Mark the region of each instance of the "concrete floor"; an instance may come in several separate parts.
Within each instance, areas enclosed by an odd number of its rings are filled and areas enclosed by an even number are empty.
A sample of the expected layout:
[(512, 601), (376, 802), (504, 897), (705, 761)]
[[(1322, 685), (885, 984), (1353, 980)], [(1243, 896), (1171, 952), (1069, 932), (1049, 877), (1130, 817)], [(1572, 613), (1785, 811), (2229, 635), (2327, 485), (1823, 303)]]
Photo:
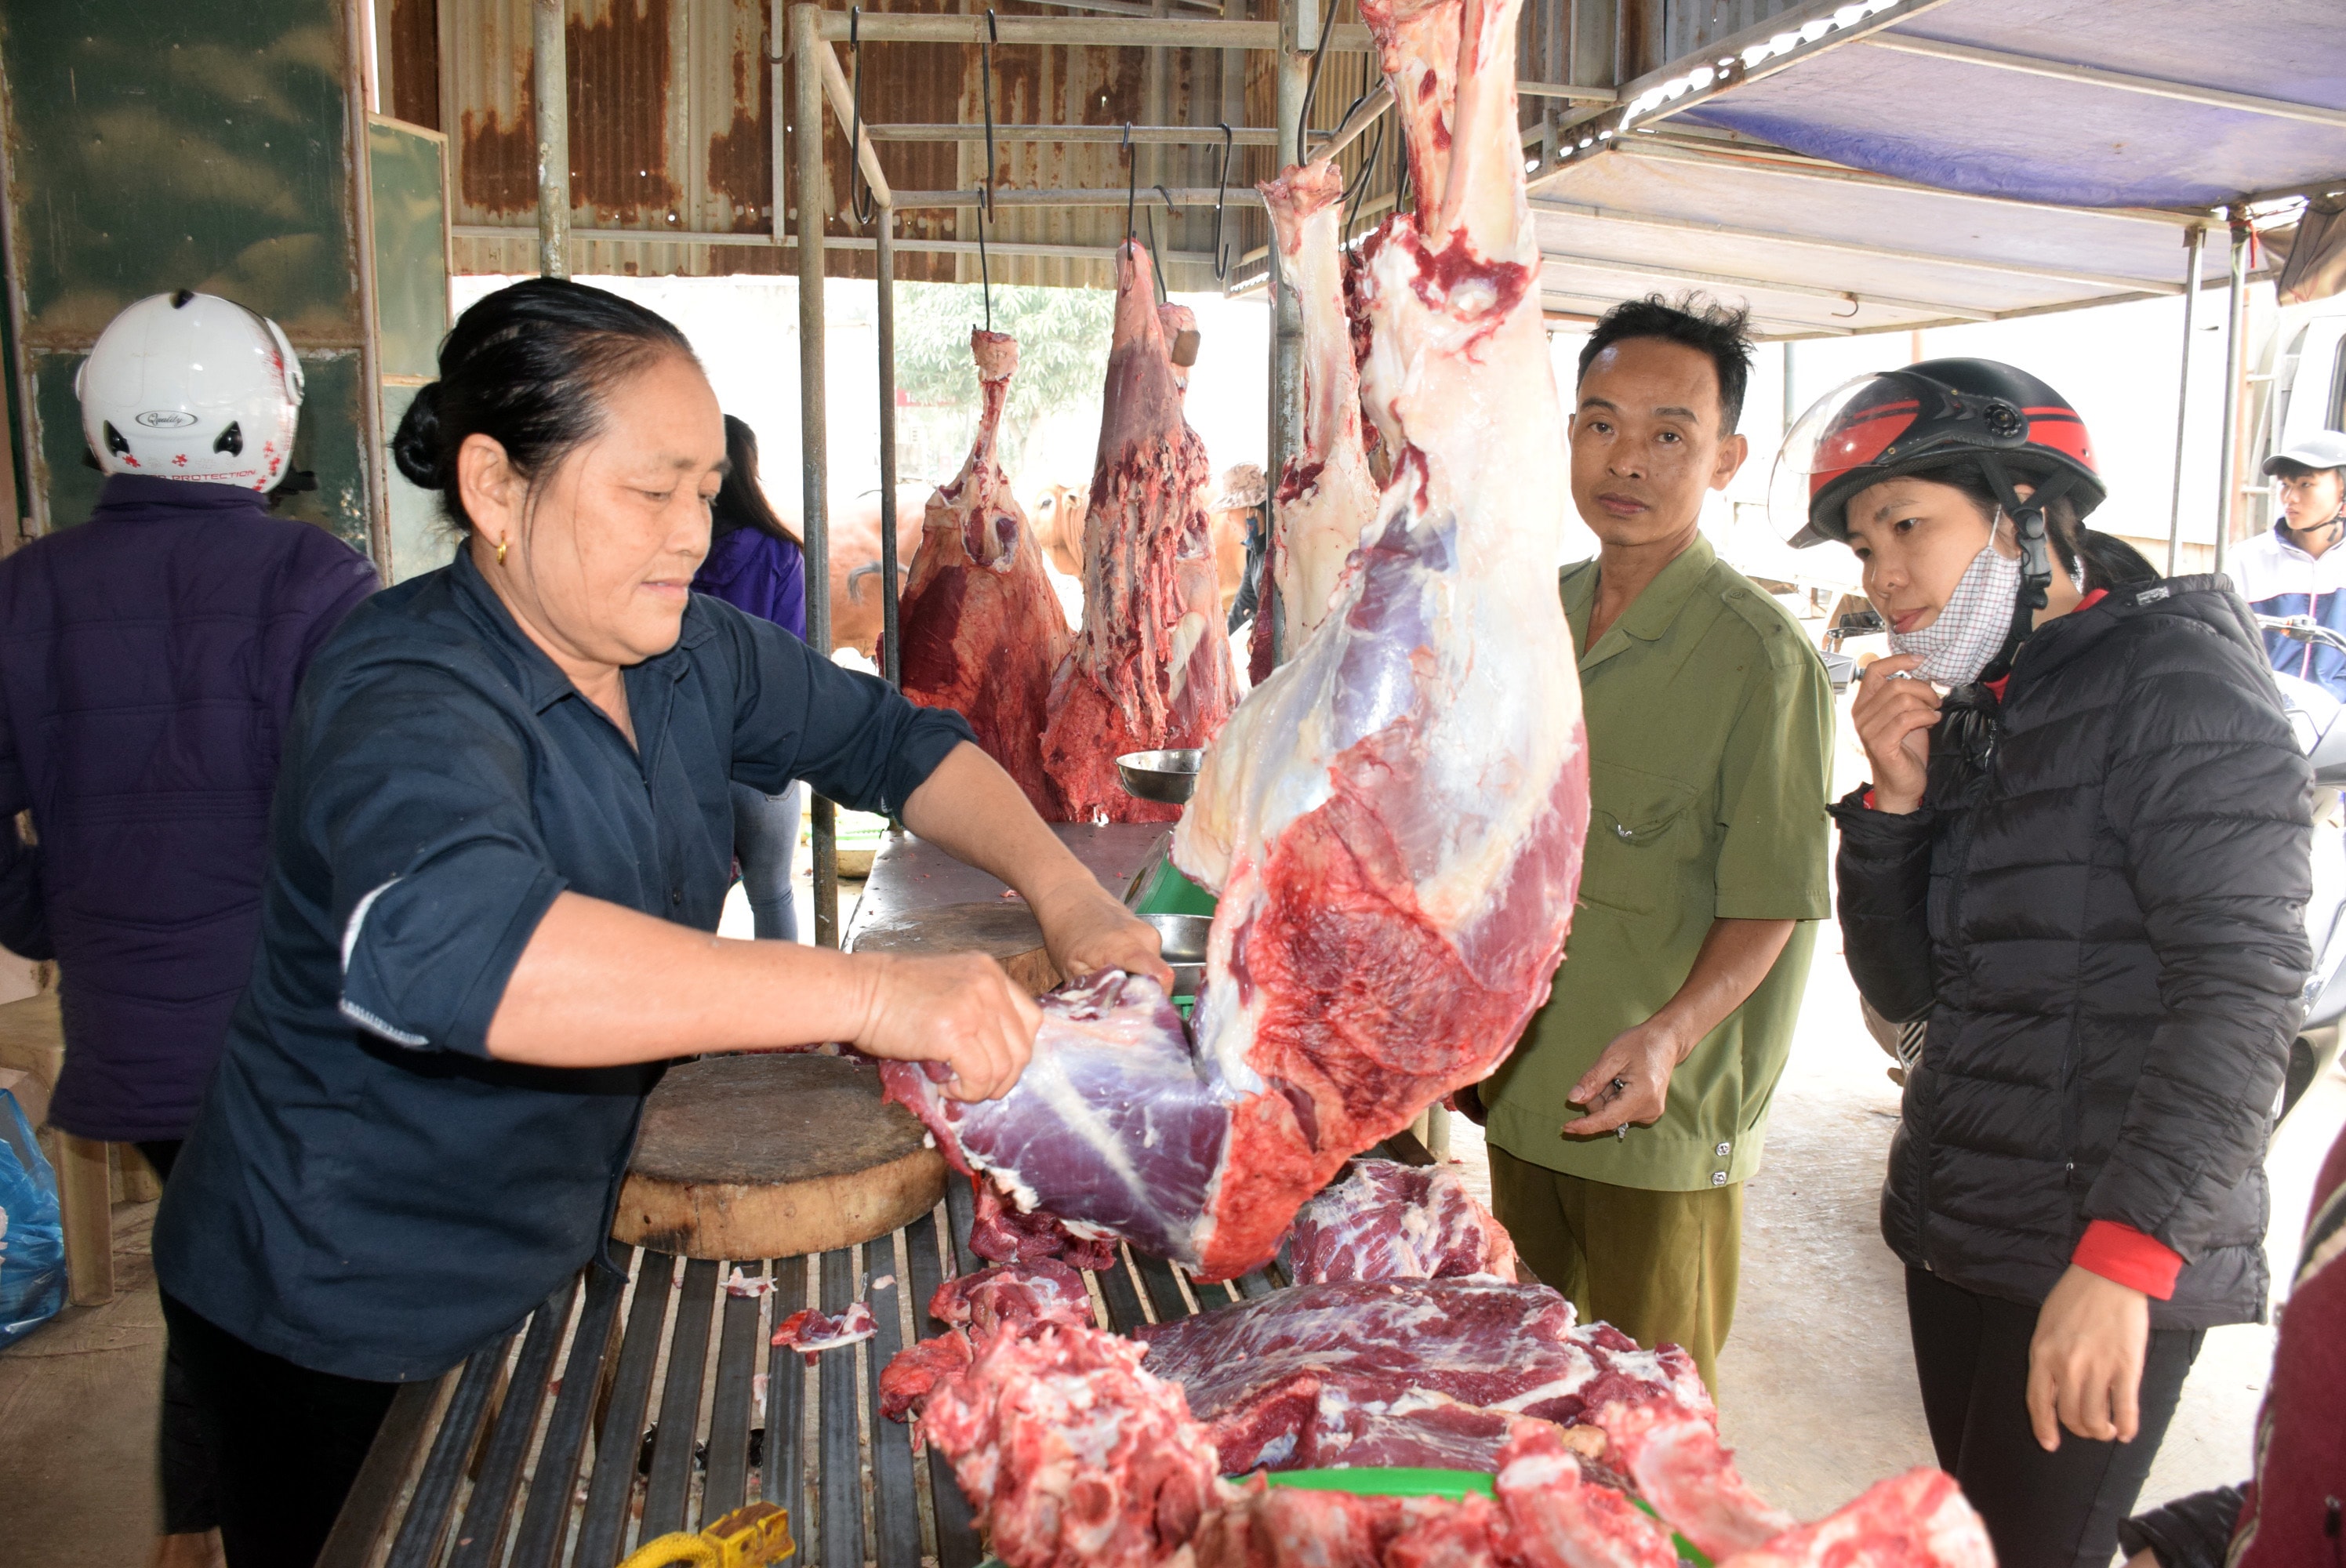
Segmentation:
[(163, 1331), (148, 1247), (154, 1203), (118, 1206), (115, 1214), (116, 1296), (106, 1307), (66, 1309), (47, 1325), (0, 1354), (0, 1561), (9, 1568), (130, 1568), (144, 1562), (158, 1524), (154, 1451)]
[[(1882, 1054), (1863, 1030), (1832, 925), (1821, 932), (1796, 1046), (1773, 1112), (1766, 1166), (1748, 1191), (1742, 1288), (1736, 1326), (1720, 1364), (1722, 1425), (1747, 1476), (1767, 1495), (1805, 1518), (1829, 1512), (1877, 1479), (1932, 1458), (1909, 1361), (1900, 1268), (1877, 1235), (1874, 1203), (1899, 1104)], [(152, 1446), (162, 1332), (146, 1245), (152, 1204), (116, 1210), (117, 1298), (105, 1308), (73, 1309), (0, 1356), (0, 1563), (6, 1568), (66, 1568), (139, 1563), (156, 1523)], [(2144, 1496), (2157, 1500), (2242, 1478), (2271, 1352), (2271, 1329), (2247, 1325), (2210, 1332)], [(2276, 1222), (2269, 1247), (2277, 1280), (2289, 1278), (2314, 1173), (2346, 1117), (2346, 1078), (2320, 1082), (2276, 1141), (2270, 1158)], [(1487, 1187), (1487, 1166), (1477, 1130), (1454, 1117), (1454, 1149), (1471, 1182)]]
[[(1883, 1476), (1933, 1461), (1912, 1370), (1903, 1306), (1903, 1269), (1880, 1238), (1876, 1204), (1899, 1108), (1899, 1089), (1885, 1077), (1889, 1061), (1864, 1029), (1839, 945), (1839, 928), (1828, 922), (1821, 932), (1792, 1057), (1775, 1099), (1764, 1167), (1747, 1190), (1741, 1288), (1734, 1329), (1719, 1361), (1721, 1427), (1745, 1474), (1763, 1494), (1805, 1519), (1829, 1512)], [(2241, 1480), (2248, 1473), (2252, 1431), (2271, 1360), (2273, 1329), (2249, 1324), (2210, 1331), (2143, 1495), (2156, 1501)], [(2276, 1281), (2290, 1277), (2314, 1176), (2346, 1119), (2346, 1078), (2332, 1074), (2318, 1084), (2277, 1137), (2268, 1162), (2276, 1216), (2267, 1248)], [(1487, 1200), (1487, 1165), (1478, 1128), (1453, 1117), (1453, 1152)]]

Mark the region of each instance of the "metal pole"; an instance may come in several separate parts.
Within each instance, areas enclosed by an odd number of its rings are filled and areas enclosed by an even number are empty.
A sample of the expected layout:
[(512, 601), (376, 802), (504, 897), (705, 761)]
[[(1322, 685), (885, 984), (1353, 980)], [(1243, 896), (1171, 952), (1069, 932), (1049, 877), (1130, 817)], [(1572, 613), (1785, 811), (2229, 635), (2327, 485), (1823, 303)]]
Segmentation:
[(2195, 340), (2197, 304), (2200, 290), (2206, 234), (2205, 226), (2195, 226), (2187, 236), (2188, 260), (2178, 404), (2177, 433), (2170, 512), (2170, 528), (2166, 573), (2169, 578), (2178, 575), (2186, 458), (2192, 356)]
[(2226, 209), (2231, 243), (2221, 450), (2219, 455), (2219, 494), (2212, 568), (2217, 573), (2223, 572), (2238, 478), (2237, 470), (2240, 381), (2244, 351), (2247, 258), (2250, 231), (2245, 214), (2238, 208)]
[(542, 277), (568, 278), (571, 205), (568, 133), (566, 0), (533, 0), (534, 90), (537, 147), (539, 262)]
[(901, 687), (901, 635), (899, 597), (896, 493), (898, 484), (895, 416), (893, 297), (893, 210), (883, 204), (877, 211), (875, 227), (876, 325), (878, 357), (882, 583), (883, 616), (882, 671), (890, 685)]
[(381, 372), (381, 333), (371, 328), (380, 318), (372, 205), (371, 129), (364, 90), (364, 47), (370, 40), (357, 5), (346, 7), (346, 42), (350, 56), (348, 124), (353, 177), (351, 183), (352, 225), (356, 238), (352, 249), (356, 260), (362, 321), (370, 326), (359, 337), (361, 429), (366, 453), (364, 471), (369, 554), (382, 582), (393, 581), (392, 540), (389, 526), (389, 497)]
[[(820, 657), (831, 655), (827, 507), (824, 268), (823, 82), (818, 57), (820, 6), (801, 4), (790, 6), (794, 199), (798, 237), (802, 488), (808, 639)], [(818, 793), (811, 799), (812, 891), (816, 945), (836, 948), (840, 945), (834, 805)]]
[[(1274, 321), (1270, 461), (1266, 472), (1274, 499), (1286, 460), (1302, 448), (1302, 324), (1300, 297), (1281, 275), (1276, 238), (1270, 248)], [(1317, 38), (1317, 0), (1280, 0), (1279, 12), (1281, 47), (1278, 58), (1276, 117), (1280, 137), (1275, 165), (1282, 168), (1297, 159), (1311, 70), (1311, 56), (1301, 44), (1307, 33)], [(1257, 612), (1272, 614), (1272, 661), (1283, 664), (1287, 656), (1280, 616), (1273, 605), (1264, 605)], [(1315, 8), (1306, 29), (1305, 7)]]

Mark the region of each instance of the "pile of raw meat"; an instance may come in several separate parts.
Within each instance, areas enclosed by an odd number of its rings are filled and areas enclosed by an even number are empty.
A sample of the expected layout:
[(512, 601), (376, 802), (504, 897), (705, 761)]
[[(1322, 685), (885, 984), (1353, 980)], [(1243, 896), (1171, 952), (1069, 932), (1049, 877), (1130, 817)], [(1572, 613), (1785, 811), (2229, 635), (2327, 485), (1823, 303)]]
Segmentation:
[(1017, 342), (1008, 334), (972, 331), (983, 402), (974, 443), (958, 476), (933, 494), (901, 606), (901, 673), (903, 694), (923, 705), (957, 708), (970, 722), (981, 747), (1010, 773), (1046, 820), (1062, 817), (1058, 794), (1043, 762), (1041, 741), (1055, 674), (1068, 653), (1071, 638), (1065, 615), (1046, 573), (1042, 551), (996, 455), (999, 423), (1017, 361)]
[(1058, 819), (1077, 821), (1171, 821), (1178, 809), (1136, 799), (1123, 789), (1115, 758), (1133, 751), (1203, 747), (1222, 729), (1236, 696), (1205, 504), (1209, 461), (1203, 442), (1183, 417), (1184, 374), (1170, 358), (1167, 331), (1179, 331), (1187, 308), (1158, 306), (1148, 252), (1129, 241), (1118, 252), (1117, 300), (1096, 466), (1083, 532), (1084, 625), (1052, 686), (1039, 749), (1058, 797)]
[[(1297, 1208), (1343, 1165), (1448, 1091), (1488, 1075), (1546, 993), (1569, 925), (1586, 824), (1586, 762), (1571, 639), (1553, 583), (1568, 492), (1515, 114), (1510, 5), (1438, 0), (1405, 15), (1372, 2), (1366, 10), (1400, 101), (1414, 103), (1397, 60), (1446, 46), (1450, 66), (1421, 74), (1432, 98), (1455, 79), (1446, 138), (1412, 140), (1421, 166), (1419, 212), (1393, 219), (1370, 261), (1364, 289), (1374, 333), (1367, 395), (1397, 453), (1392, 483), (1343, 567), (1316, 629), (1240, 706), (1213, 744), (1175, 836), (1175, 861), (1219, 897), (1192, 1034), (1151, 983), (1104, 976), (1046, 998), (1032, 1066), (1009, 1096), (975, 1105), (946, 1101), (917, 1068), (888, 1064), (890, 1094), (923, 1117), (957, 1166), (986, 1175), (1025, 1211), (1048, 1211), (1079, 1235), (1118, 1234), (1214, 1281), (1265, 1261)], [(1166, 408), (1138, 445), (1104, 430), (1090, 529), (1114, 513), (1112, 451), (1170, 452), (1178, 399), (1152, 336), (1152, 353), (1131, 357), (1163, 390), (1110, 406)], [(1323, 303), (1327, 385), (1340, 386), (1352, 357), (1333, 267)], [(1140, 564), (1096, 574), (1086, 548), (1087, 604), (1147, 576)], [(1120, 303), (1118, 341), (1159, 328), (1128, 294)], [(1061, 679), (1114, 667), (1082, 642)], [(1056, 745), (1069, 712), (1057, 697), (1045, 752), (1065, 793)], [(1152, 483), (1195, 483), (1150, 460), (1136, 466)]]
[[(1803, 1528), (1749, 1490), (1719, 1438), (1715, 1412), (1688, 1358), (1674, 1346), (1644, 1351), (1607, 1325), (1576, 1326), (1569, 1304), (1545, 1286), (1515, 1284), (1484, 1269), (1514, 1257), (1504, 1232), (1449, 1176), (1365, 1161), (1300, 1215), (1290, 1251), (1339, 1281), (1306, 1284), (1122, 1339), (1097, 1330), (1082, 1275), (1056, 1259), (997, 1266), (944, 1285), (930, 1310), (951, 1329), (898, 1356), (882, 1373), (882, 1411), (896, 1419), (917, 1410), (923, 1440), (941, 1449), (1010, 1568), (1060, 1564), (1424, 1564), (1431, 1551), (1462, 1568), (1546, 1568), (1546, 1564), (1675, 1564), (1670, 1534), (1627, 1501), (1634, 1491), (1706, 1554), (1746, 1564), (1974, 1565), (1991, 1562), (1980, 1528), (1947, 1478), (1924, 1470), (1882, 1484), (1822, 1524)], [(1450, 1502), (1295, 1492), (1221, 1479), (1255, 1471), (1367, 1466), (1472, 1470), (1495, 1475), (1497, 1498)]]

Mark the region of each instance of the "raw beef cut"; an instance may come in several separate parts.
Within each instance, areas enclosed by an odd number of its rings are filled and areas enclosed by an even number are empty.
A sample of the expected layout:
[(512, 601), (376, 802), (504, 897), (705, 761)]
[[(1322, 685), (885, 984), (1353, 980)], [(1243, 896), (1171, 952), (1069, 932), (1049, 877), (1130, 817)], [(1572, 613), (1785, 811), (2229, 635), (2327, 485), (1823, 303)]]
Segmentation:
[(1458, 1174), (1444, 1166), (1410, 1167), (1392, 1160), (1356, 1160), (1345, 1179), (1321, 1191), (1300, 1210), (1289, 1239), (1289, 1274), (1295, 1284), (1479, 1276), (1514, 1282), (1517, 1257), (1511, 1239), (1500, 1223), (1476, 1200)]
[(994, 1263), (1024, 1263), (1059, 1257), (1076, 1269), (1094, 1270), (1115, 1266), (1117, 1257), (1114, 1238), (1075, 1234), (1047, 1211), (1022, 1212), (1010, 1205), (990, 1181), (975, 1179), (974, 1216), (970, 1240), (971, 1250)]
[[(945, 1098), (932, 1074), (944, 1072), (941, 1064), (881, 1064), (887, 1098), (906, 1105), (923, 1120), (954, 1168), (986, 1174), (1026, 1216), (1066, 1216), (1076, 1232), (1123, 1236), (1160, 1257), (1180, 1257), (1209, 1205), (1231, 1134), (1232, 1106), (1205, 1083), (1188, 1047), (1179, 1013), (1154, 981), (1106, 969), (1037, 999), (1044, 1017), (1028, 1066), (1014, 1091), (999, 1100), (967, 1102)], [(1268, 1257), (1290, 1214), (1283, 1212), (1258, 1251)]]
[(1792, 1530), (1758, 1548), (1728, 1559), (1721, 1568), (1995, 1568), (1995, 1557), (1981, 1523), (1952, 1477), (1929, 1467), (1921, 1467), (1882, 1481), (1822, 1522)]
[(778, 1326), (770, 1342), (774, 1346), (801, 1349), (808, 1365), (815, 1364), (821, 1351), (845, 1347), (872, 1338), (876, 1332), (876, 1322), (872, 1309), (867, 1301), (856, 1300), (836, 1319), (810, 1308), (790, 1314)]
[(972, 331), (982, 402), (975, 442), (959, 474), (929, 497), (921, 545), (913, 561), (900, 611), (903, 689), (917, 704), (958, 709), (971, 723), (981, 747), (1011, 774), (1046, 821), (1062, 818), (1059, 799), (1043, 762), (1040, 736), (1047, 719), (1051, 683), (1072, 642), (1064, 612), (1046, 574), (1041, 547), (996, 456), (998, 426), (1017, 359), (1017, 341), (1008, 334)]
[[(1553, 584), (1569, 484), (1535, 278), (1538, 258), (1525, 202), (1513, 82), (1515, 0), (1476, 0), (1451, 38), (1459, 87), (1454, 126), (1432, 224), (1394, 221), (1368, 280), (1379, 361), (1395, 369), (1382, 393), (1405, 442), (1391, 486), (1318, 633), (1250, 695), (1212, 747), (1175, 838), (1176, 862), (1219, 895), (1192, 1044), (1151, 983), (1047, 997), (1031, 1067), (1011, 1095), (976, 1108), (944, 1102), (922, 1074), (889, 1064), (890, 1094), (922, 1115), (958, 1163), (988, 1172), (1025, 1211), (1041, 1207), (1081, 1228), (1112, 1231), (1216, 1281), (1266, 1260), (1298, 1207), (1353, 1155), (1402, 1126), (1436, 1097), (1488, 1074), (1546, 994), (1570, 920), (1587, 818), (1585, 748), (1571, 637)], [(1090, 541), (1110, 535), (1097, 484), (1086, 549), (1087, 600), (1118, 604)], [(1087, 628), (1061, 678), (1137, 663), (1101, 657)], [(1155, 329), (1154, 314), (1134, 308), (1129, 246), (1118, 340)], [(1046, 751), (1064, 792), (1072, 776), (1053, 748), (1074, 708), (1057, 695)], [(1160, 358), (1129, 352), (1132, 375), (1154, 374), (1171, 401)], [(1372, 1), (1368, 18), (1383, 41), (1396, 23)]]
[(946, 1455), (977, 1522), (1011, 1568), (1095, 1568), (1162, 1563), (1183, 1553), (1201, 1519), (1227, 1489), (1216, 1475), (1214, 1452), (1188, 1414), (1179, 1389), (1140, 1369), (1143, 1346), (1097, 1330), (1066, 1328), (1031, 1337), (997, 1335), (982, 1349), (966, 1374), (940, 1385), (921, 1413), (921, 1435)]
[[(1271, 1488), (1260, 1477), (1238, 1486), (1216, 1475), (1216, 1457), (1178, 1387), (1153, 1374), (1133, 1343), (1096, 1329), (1072, 1327), (994, 1336), (964, 1370), (942, 1381), (920, 1418), (922, 1436), (948, 1460), (994, 1551), (1010, 1568), (1662, 1568), (1678, 1561), (1666, 1531), (1594, 1475), (1554, 1425), (1516, 1417), (1495, 1459), (1494, 1497), (1409, 1499)], [(1719, 1568), (1993, 1568), (1984, 1532), (1948, 1478), (1925, 1470), (1880, 1484), (1821, 1524), (1791, 1529), (1749, 1553), (1723, 1558)]]
[(1091, 1298), (1081, 1274), (1062, 1261), (1045, 1259), (1026, 1264), (999, 1265), (944, 1281), (928, 1303), (928, 1316), (948, 1326), (945, 1333), (923, 1339), (900, 1352), (880, 1371), (881, 1411), (888, 1420), (900, 1420), (925, 1400), (939, 1382), (967, 1369), (979, 1348), (1001, 1332), (1030, 1333), (1046, 1326), (1090, 1328), (1096, 1321)]
[[(1598, 1427), (1606, 1441), (1584, 1440), (1584, 1451), (1627, 1471), (1613, 1457), (1611, 1407), (1655, 1409), (1715, 1429), (1715, 1413), (1688, 1358), (1674, 1345), (1646, 1351), (1609, 1325), (1577, 1326), (1569, 1302), (1546, 1286), (1446, 1278), (1300, 1286), (1140, 1332), (1150, 1347), (1149, 1370), (1182, 1384), (1193, 1413), (1212, 1433), (1226, 1471), (1390, 1464), (1490, 1470), (1514, 1415)], [(1717, 1455), (1726, 1475), (1733, 1470), (1722, 1449)]]
[[(1303, 401), (1300, 450), (1287, 455), (1275, 491), (1270, 554), (1266, 569), (1278, 592), (1262, 602), (1276, 606), (1278, 647), (1294, 651), (1326, 616), (1340, 575), (1379, 503), (1379, 488), (1371, 476), (1362, 443), (1360, 388), (1344, 297), (1340, 244), (1344, 177), (1332, 160), (1311, 160), (1258, 186), (1265, 200), (1280, 254), (1280, 287), (1295, 292), (1300, 309)], [(1269, 671), (1252, 671), (1258, 684)]]
[(1790, 1515), (1767, 1503), (1742, 1481), (1718, 1434), (1716, 1414), (1705, 1399), (1701, 1408), (1658, 1400), (1610, 1400), (1591, 1417), (1607, 1436), (1607, 1457), (1634, 1477), (1640, 1492), (1698, 1547), (1715, 1559), (1764, 1543), (1795, 1522)]
[(1068, 820), (1170, 821), (1178, 809), (1127, 795), (1117, 776), (1115, 758), (1137, 750), (1202, 747), (1219, 732), (1230, 713), (1235, 690), (1204, 499), (1209, 471), (1205, 444), (1182, 416), (1182, 394), (1154, 298), (1153, 272), (1146, 251), (1128, 242), (1118, 252), (1118, 295), (1096, 467), (1083, 532), (1084, 626), (1054, 680), (1040, 749)]

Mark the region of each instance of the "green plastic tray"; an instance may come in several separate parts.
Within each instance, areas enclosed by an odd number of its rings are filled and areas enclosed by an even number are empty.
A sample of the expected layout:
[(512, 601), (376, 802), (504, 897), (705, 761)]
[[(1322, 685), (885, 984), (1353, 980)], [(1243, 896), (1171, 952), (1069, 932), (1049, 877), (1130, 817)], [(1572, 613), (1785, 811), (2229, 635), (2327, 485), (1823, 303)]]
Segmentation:
[[(1269, 1472), (1265, 1477), (1270, 1486), (1346, 1492), (1364, 1496), (1438, 1497), (1456, 1501), (1474, 1494), (1495, 1496), (1494, 1477), (1486, 1472), (1438, 1469), (1361, 1467)], [(1679, 1534), (1673, 1532), (1673, 1544), (1681, 1561), (1697, 1568), (1714, 1568), (1710, 1560)], [(1630, 1500), (1651, 1517), (1659, 1517), (1642, 1499)], [(1003, 1568), (998, 1559), (989, 1558), (980, 1568)], [(1242, 1482), (1247, 1477), (1231, 1478)]]

